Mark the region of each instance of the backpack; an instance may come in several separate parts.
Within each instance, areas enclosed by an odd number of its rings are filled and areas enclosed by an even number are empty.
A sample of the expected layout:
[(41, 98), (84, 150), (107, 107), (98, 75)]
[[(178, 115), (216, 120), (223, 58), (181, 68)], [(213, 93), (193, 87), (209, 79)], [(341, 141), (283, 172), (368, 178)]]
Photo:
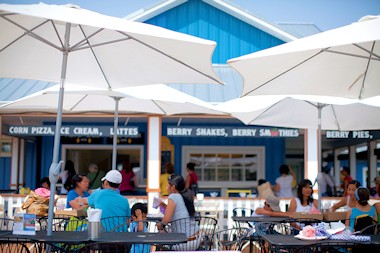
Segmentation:
[[(374, 234), (375, 228), (374, 226), (367, 229), (364, 228), (366, 228), (371, 225), (375, 224), (375, 222), (372, 217), (367, 214), (362, 214), (364, 215), (360, 215), (355, 218), (354, 230), (357, 231), (362, 231), (362, 234)], [(364, 231), (361, 230), (365, 229)]]

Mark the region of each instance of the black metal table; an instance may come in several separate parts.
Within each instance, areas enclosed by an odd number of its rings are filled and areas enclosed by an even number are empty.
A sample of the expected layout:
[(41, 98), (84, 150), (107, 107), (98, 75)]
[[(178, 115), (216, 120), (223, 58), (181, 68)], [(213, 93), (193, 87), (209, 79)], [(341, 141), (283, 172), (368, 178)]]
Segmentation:
[(251, 222), (255, 222), (253, 223), (260, 222), (282, 222), (286, 221), (290, 219), (289, 217), (284, 217), (266, 216), (233, 216), (232, 219), (236, 222), (247, 222), (245, 223)]
[(302, 249), (309, 249), (313, 247), (318, 247), (320, 252), (329, 251), (329, 249), (344, 248), (353, 248), (359, 246), (363, 249), (369, 248), (374, 249), (380, 249), (380, 235), (371, 235), (371, 241), (369, 242), (338, 240), (325, 239), (323, 240), (301, 240), (297, 238), (293, 235), (271, 234), (264, 234), (266, 235), (261, 235), (262, 239), (268, 244), (268, 249), (272, 252), (285, 252), (283, 251), (292, 252), (303, 252)]
[(89, 239), (87, 231), (74, 232), (66, 231), (53, 232), (51, 236), (48, 236), (46, 231), (36, 231), (36, 235), (16, 235), (12, 234), (12, 231), (0, 231), (0, 243), (10, 243), (21, 244), (32, 243), (36, 244), (39, 252), (43, 252), (47, 244), (64, 252), (72, 252), (78, 250), (86, 245), (107, 244), (113, 245), (118, 244), (130, 245), (133, 244), (147, 244), (170, 245), (187, 242), (187, 236), (183, 233), (153, 233), (119, 232), (107, 232), (101, 233), (99, 238)]

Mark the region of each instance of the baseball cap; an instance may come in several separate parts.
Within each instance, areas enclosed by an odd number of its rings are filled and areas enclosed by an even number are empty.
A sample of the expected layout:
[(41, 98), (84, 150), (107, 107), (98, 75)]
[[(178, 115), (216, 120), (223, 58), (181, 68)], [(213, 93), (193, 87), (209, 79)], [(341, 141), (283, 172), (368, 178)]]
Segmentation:
[(120, 184), (122, 181), (122, 176), (120, 172), (116, 170), (111, 170), (100, 180), (102, 181), (106, 180), (112, 183)]
[(268, 196), (266, 199), (266, 203), (270, 206), (273, 211), (279, 212), (281, 211), (279, 206), (280, 200), (280, 199), (274, 196)]

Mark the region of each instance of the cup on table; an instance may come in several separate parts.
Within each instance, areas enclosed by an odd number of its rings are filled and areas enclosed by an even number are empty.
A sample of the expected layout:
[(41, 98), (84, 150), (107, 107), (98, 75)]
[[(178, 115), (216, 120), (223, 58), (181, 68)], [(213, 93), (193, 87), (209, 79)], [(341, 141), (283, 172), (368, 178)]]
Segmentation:
[(196, 196), (197, 200), (200, 201), (204, 200), (204, 194), (202, 193), (197, 193)]
[(88, 222), (88, 235), (90, 239), (92, 239), (99, 238), (100, 236), (101, 226), (101, 222)]

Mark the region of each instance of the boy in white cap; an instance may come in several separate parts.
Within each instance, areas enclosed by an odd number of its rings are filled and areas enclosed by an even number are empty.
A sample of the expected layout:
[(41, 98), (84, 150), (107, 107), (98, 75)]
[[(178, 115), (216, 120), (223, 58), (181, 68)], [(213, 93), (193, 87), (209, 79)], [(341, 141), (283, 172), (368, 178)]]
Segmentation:
[(97, 208), (102, 210), (102, 218), (112, 217), (119, 216), (131, 216), (131, 211), (128, 199), (116, 192), (116, 190), (122, 181), (122, 176), (120, 172), (116, 170), (111, 170), (101, 179), (102, 183), (102, 189), (94, 191), (88, 198), (81, 198), (80, 202), (84, 204), (88, 204), (90, 207)]

